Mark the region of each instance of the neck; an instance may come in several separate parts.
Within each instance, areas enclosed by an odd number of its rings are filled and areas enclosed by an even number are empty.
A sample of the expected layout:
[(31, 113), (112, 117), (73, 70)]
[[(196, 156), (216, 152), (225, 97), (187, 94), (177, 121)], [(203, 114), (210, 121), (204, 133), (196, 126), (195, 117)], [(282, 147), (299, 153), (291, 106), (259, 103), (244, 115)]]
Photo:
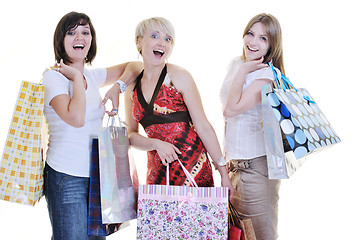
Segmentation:
[(66, 63), (67, 65), (72, 67), (78, 70), (83, 74), (84, 70), (84, 61), (77, 61), (79, 62), (67, 63)]
[(144, 70), (143, 79), (145, 79), (147, 81), (153, 81), (151, 80), (157, 81), (165, 65), (165, 63), (159, 65), (155, 65), (147, 64), (144, 61)]

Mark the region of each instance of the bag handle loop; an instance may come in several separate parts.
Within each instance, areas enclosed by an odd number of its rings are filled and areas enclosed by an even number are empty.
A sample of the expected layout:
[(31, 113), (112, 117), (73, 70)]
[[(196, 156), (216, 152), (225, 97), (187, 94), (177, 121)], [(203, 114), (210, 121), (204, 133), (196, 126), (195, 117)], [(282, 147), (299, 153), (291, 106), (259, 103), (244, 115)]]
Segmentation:
[[(275, 81), (279, 84), (277, 85), (281, 86), (284, 91), (287, 89), (291, 89), (290, 86), (297, 92), (298, 91), (288, 78), (280, 71), (279, 70), (279, 74), (277, 72), (274, 67), (271, 63), (268, 63), (268, 64), (272, 70), (275, 78)], [(281, 79), (279, 79), (279, 75), (281, 76)]]
[[(178, 158), (177, 162), (178, 161), (184, 172), (187, 177), (187, 178), (194, 187), (198, 188), (198, 186), (195, 180), (188, 171), (183, 165), (181, 161)], [(169, 185), (169, 164), (167, 165), (166, 180), (166, 185)]]
[(117, 114), (113, 116), (109, 116), (108, 119), (106, 126), (107, 127), (114, 126), (118, 126), (122, 127), (123, 126), (127, 127), (127, 126), (126, 122), (122, 121), (119, 115), (120, 114)]

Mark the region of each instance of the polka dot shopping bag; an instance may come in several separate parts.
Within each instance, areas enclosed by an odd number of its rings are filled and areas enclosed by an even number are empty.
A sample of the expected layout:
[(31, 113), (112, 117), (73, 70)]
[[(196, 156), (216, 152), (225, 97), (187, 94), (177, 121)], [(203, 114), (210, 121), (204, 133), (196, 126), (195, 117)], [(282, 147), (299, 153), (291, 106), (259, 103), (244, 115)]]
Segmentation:
[(263, 124), (269, 176), (270, 179), (281, 179), (288, 178), (303, 164), (306, 159), (305, 157), (312, 153), (326, 148), (340, 142), (340, 138), (334, 130), (325, 116), (307, 90), (303, 88), (296, 89), (292, 83), (279, 70), (274, 68), (273, 65), (269, 64), (273, 71), (275, 78), (274, 83), (266, 85), (262, 87), (262, 98)]
[(0, 199), (32, 206), (43, 196), (43, 166), (41, 148), (41, 137), (44, 101), (44, 85), (23, 81), (21, 85), (5, 144), (0, 167)]

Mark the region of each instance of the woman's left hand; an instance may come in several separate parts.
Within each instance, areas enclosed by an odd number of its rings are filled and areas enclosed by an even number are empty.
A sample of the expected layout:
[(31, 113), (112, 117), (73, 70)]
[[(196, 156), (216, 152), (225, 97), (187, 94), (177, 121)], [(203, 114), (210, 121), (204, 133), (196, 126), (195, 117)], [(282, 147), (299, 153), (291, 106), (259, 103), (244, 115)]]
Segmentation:
[(102, 103), (104, 106), (109, 99), (112, 103), (112, 110), (110, 111), (106, 111), (106, 112), (109, 116), (113, 116), (117, 114), (118, 114), (119, 102), (119, 96), (121, 92), (120, 87), (118, 83), (115, 83), (107, 92), (105, 95), (104, 100), (103, 98)]

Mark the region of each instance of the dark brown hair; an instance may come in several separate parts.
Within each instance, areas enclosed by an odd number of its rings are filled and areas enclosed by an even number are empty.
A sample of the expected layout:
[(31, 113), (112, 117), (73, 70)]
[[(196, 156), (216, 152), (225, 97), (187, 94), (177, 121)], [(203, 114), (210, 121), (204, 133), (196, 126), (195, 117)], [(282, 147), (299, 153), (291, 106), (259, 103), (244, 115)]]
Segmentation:
[(64, 62), (71, 62), (65, 50), (64, 45), (64, 39), (67, 32), (79, 26), (83, 26), (89, 24), (90, 29), (92, 37), (91, 45), (85, 60), (85, 63), (91, 63), (94, 58), (95, 58), (97, 50), (96, 37), (96, 33), (90, 19), (87, 15), (83, 13), (74, 12), (70, 12), (62, 17), (57, 26), (54, 33), (53, 43), (54, 47), (55, 60), (59, 63), (62, 58)]

